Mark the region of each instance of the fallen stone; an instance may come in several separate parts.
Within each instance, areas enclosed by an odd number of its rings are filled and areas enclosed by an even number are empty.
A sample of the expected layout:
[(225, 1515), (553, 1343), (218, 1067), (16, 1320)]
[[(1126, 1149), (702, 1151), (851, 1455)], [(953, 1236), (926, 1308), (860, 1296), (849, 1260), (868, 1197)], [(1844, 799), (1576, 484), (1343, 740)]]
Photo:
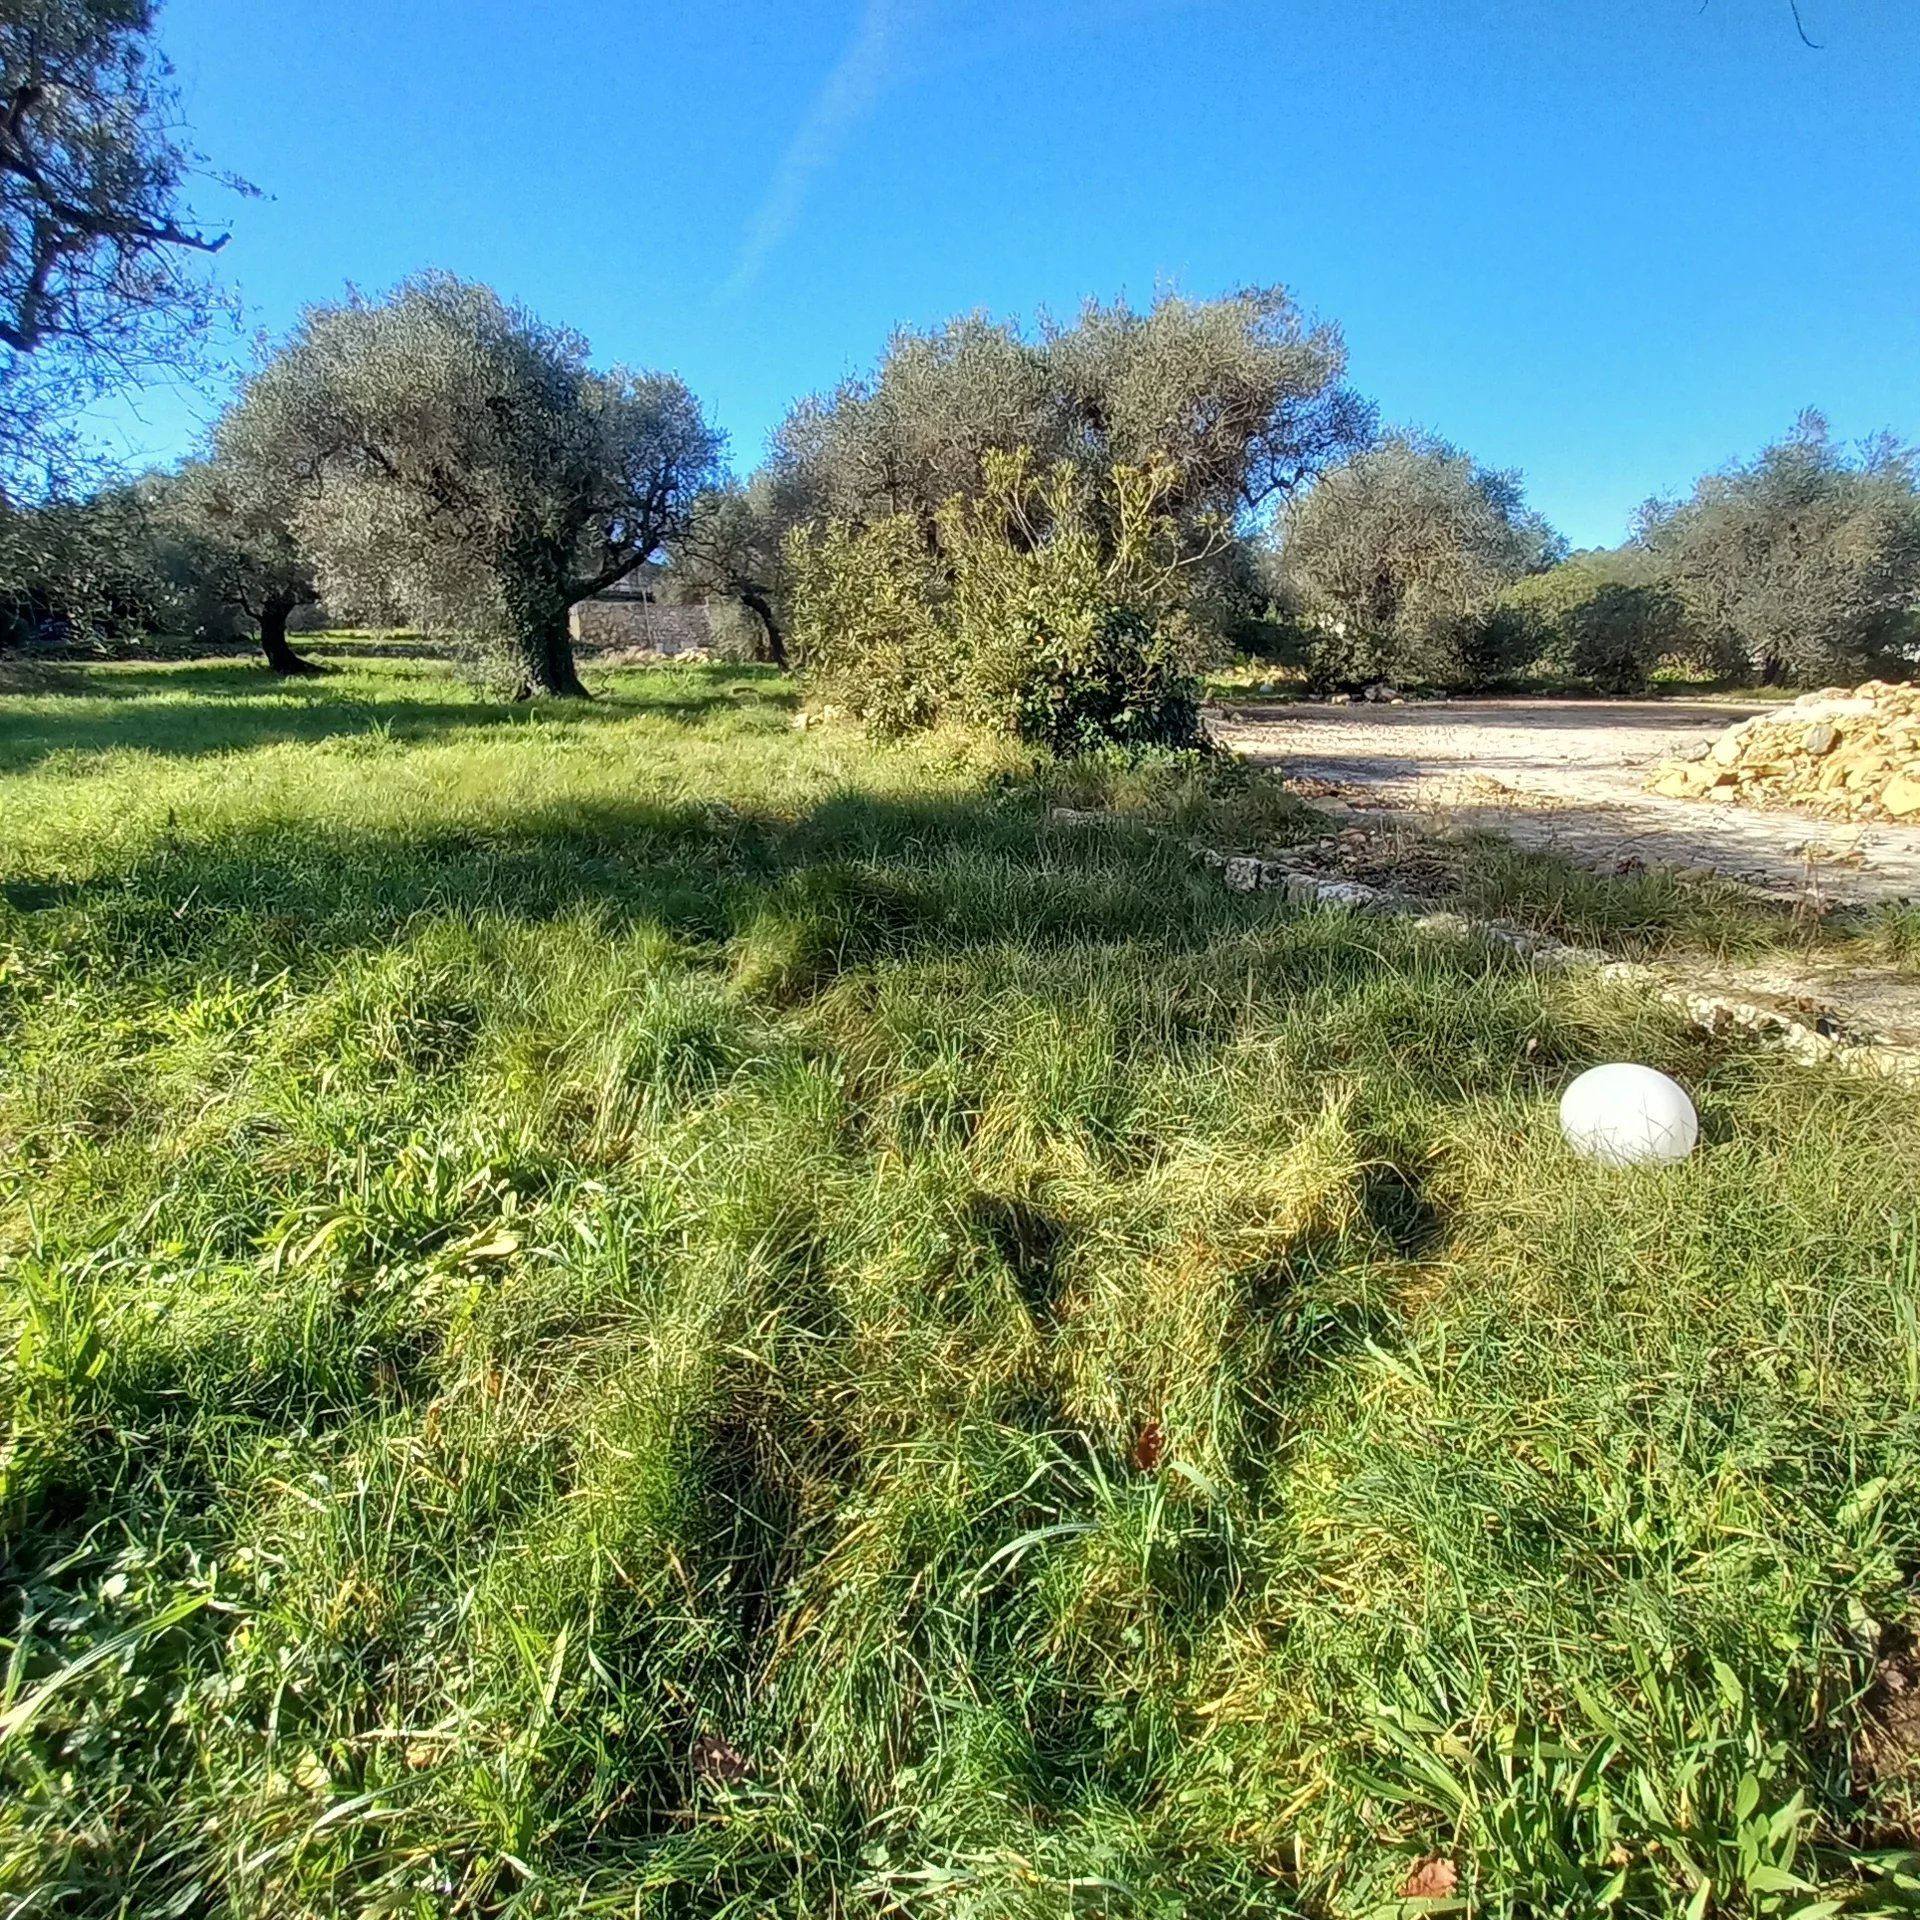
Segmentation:
[[(1807, 696), (1788, 707), (1767, 709), (1729, 727), (1713, 740), (1701, 761), (1693, 748), (1653, 769), (1647, 781), (1652, 791), (1673, 798), (1697, 798), (1799, 808), (1832, 818), (1913, 820), (1920, 812), (1913, 795), (1920, 787), (1920, 686), (1870, 681), (1858, 689)], [(1709, 782), (1697, 785), (1686, 776), (1693, 767), (1712, 769)]]

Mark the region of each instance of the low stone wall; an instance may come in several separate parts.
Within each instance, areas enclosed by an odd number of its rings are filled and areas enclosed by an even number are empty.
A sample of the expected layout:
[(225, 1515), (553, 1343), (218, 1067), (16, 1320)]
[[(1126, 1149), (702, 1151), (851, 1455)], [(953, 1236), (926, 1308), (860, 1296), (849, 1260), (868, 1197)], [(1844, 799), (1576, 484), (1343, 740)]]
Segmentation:
[(709, 614), (705, 606), (666, 606), (635, 599), (607, 598), (582, 601), (571, 610), (570, 629), (576, 646), (586, 653), (644, 650), (669, 656), (710, 646)]

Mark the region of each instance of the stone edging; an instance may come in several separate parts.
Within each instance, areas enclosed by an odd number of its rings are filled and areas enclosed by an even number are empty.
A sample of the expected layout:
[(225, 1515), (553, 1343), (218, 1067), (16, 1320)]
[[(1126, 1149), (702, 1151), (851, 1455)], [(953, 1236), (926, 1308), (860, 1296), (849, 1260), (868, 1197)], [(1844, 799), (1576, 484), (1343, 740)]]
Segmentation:
[(1197, 846), (1195, 855), (1235, 892), (1275, 890), (1302, 904), (1335, 906), (1405, 917), (1425, 931), (1488, 940), (1547, 970), (1592, 969), (1600, 978), (1635, 983), (1684, 1014), (1691, 1025), (1711, 1034), (1744, 1032), (1766, 1046), (1809, 1064), (1827, 1062), (1878, 1075), (1920, 1080), (1920, 1049), (1826, 1035), (1780, 1011), (1717, 994), (1692, 991), (1665, 978), (1659, 969), (1644, 963), (1614, 959), (1601, 950), (1575, 946), (1499, 920), (1480, 920), (1432, 907), (1417, 897), (1356, 881), (1328, 879), (1298, 864), (1253, 854), (1231, 855)]

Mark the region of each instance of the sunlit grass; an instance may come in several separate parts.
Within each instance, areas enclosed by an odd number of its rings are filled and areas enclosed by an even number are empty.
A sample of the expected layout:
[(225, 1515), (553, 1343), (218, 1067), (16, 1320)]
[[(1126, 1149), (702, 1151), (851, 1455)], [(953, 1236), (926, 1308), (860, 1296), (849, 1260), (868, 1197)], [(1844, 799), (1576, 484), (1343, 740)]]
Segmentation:
[[(787, 683), (747, 668), (624, 673), (586, 710), (485, 706), (426, 662), (374, 660), (289, 692), (247, 665), (101, 668), (0, 706), (0, 1370), (9, 1651), (0, 1720), (0, 1910), (25, 1914), (1275, 1915), (1388, 1911), (1415, 1860), (1445, 1854), (1486, 1913), (1909, 1912), (1902, 1789), (1851, 1765), (1857, 1698), (1920, 1563), (1919, 1115), (1901, 1090), (1706, 1044), (1630, 993), (1382, 922), (1225, 893), (1185, 844), (1279, 841), (1314, 829), (1270, 782), (1178, 763), (1035, 773), (958, 739), (885, 749), (838, 727), (793, 731)], [(1665, 1176), (1609, 1175), (1568, 1161), (1551, 1115), (1574, 1070), (1625, 1055), (1680, 1073), (1703, 1108), (1704, 1151)]]

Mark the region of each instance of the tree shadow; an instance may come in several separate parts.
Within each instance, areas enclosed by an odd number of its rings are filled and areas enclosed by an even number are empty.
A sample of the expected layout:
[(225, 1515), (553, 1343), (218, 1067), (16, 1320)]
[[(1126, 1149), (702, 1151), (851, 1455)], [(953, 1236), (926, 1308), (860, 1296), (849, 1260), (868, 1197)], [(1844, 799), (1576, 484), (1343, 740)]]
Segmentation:
[(132, 750), (172, 759), (192, 759), (281, 744), (313, 744), (377, 733), (399, 744), (532, 727), (573, 734), (652, 716), (690, 726), (757, 707), (789, 708), (795, 696), (783, 682), (761, 683), (750, 670), (680, 670), (671, 686), (626, 683), (591, 702), (516, 704), (457, 695), (443, 672), (383, 673), (393, 692), (342, 686), (332, 675), (309, 681), (281, 679), (262, 665), (230, 662), (121, 666), (78, 674), (25, 700), (0, 699), (0, 772), (25, 772), (63, 758)]

